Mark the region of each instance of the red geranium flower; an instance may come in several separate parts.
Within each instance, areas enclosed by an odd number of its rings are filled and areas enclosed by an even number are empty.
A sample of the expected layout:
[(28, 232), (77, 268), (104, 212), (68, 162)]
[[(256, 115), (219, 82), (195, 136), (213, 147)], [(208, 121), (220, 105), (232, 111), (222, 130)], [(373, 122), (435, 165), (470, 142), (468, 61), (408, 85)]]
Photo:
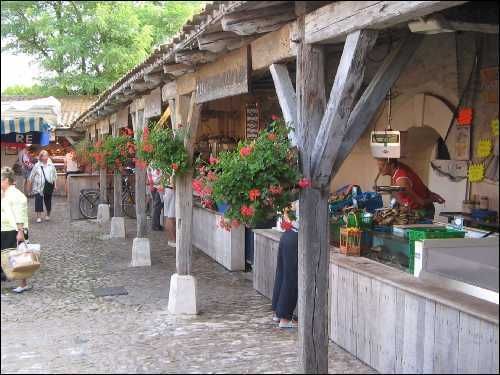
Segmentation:
[(213, 171), (209, 171), (207, 175), (207, 179), (210, 181), (216, 181), (218, 177)]
[(192, 186), (194, 191), (200, 194), (203, 188), (203, 184), (199, 180), (195, 179), (192, 182)]
[(240, 207), (240, 212), (243, 216), (248, 217), (252, 217), (254, 214), (254, 210), (253, 208), (246, 205), (242, 205), (241, 209)]
[(282, 193), (284, 188), (279, 185), (271, 185), (269, 188), (269, 192), (271, 192), (273, 194), (278, 195)]
[(154, 149), (152, 144), (148, 143), (147, 143), (143, 145), (143, 150), (148, 153), (151, 153), (153, 150)]
[(276, 134), (274, 133), (269, 133), (267, 136), (267, 137), (269, 140), (274, 142), (277, 138)]
[(207, 186), (205, 186), (202, 191), (203, 196), (209, 196), (211, 195), (213, 191), (211, 187)]
[(251, 154), (252, 150), (253, 149), (249, 146), (245, 146), (240, 149), (240, 155), (243, 157), (249, 156)]
[(305, 178), (303, 178), (298, 181), (298, 186), (303, 189), (308, 188), (312, 185), (310, 180)]
[(279, 120), (279, 116), (278, 116), (274, 114), (272, 114), (271, 117), (272, 120), (275, 121)]
[(281, 223), (281, 228), (286, 231), (290, 231), (293, 227), (292, 223), (290, 221), (286, 221), (284, 219)]
[(209, 161), (209, 162), (211, 165), (216, 164), (217, 164), (219, 160), (211, 155), (210, 154)]
[(248, 194), (251, 201), (255, 201), (261, 194), (260, 190), (258, 189), (251, 189)]
[(176, 163), (172, 163), (171, 166), (174, 171), (177, 171), (179, 169), (179, 165)]

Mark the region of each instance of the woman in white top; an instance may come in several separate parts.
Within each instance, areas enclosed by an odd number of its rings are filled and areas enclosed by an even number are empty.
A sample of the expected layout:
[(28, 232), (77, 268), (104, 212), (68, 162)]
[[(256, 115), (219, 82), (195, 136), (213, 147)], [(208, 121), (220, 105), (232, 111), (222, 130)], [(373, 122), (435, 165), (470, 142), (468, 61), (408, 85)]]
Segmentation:
[(41, 218), (43, 211), (43, 206), (45, 202), (46, 214), (47, 222), (50, 218), (52, 194), (56, 187), (57, 174), (55, 166), (49, 158), (49, 154), (46, 150), (42, 150), (39, 155), (39, 160), (34, 166), (29, 178), (29, 182), (32, 194), (35, 196), (35, 210), (37, 218), (36, 222), (39, 223), (43, 220)]

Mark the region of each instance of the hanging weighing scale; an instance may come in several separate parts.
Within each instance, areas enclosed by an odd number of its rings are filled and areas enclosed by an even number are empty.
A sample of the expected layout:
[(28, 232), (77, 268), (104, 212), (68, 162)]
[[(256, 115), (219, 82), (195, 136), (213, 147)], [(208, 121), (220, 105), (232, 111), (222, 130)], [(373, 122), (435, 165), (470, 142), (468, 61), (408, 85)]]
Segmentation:
[[(403, 131), (393, 130), (391, 126), (392, 114), (391, 101), (391, 90), (389, 90), (388, 99), (388, 112), (387, 125), (385, 130), (379, 131), (375, 130), (371, 132), (370, 141), (371, 152), (373, 157), (381, 159), (397, 159), (406, 156), (407, 131)], [(406, 190), (399, 186), (378, 186), (377, 182), (380, 175), (380, 171), (376, 177), (373, 187), (376, 192), (385, 193), (400, 192)]]

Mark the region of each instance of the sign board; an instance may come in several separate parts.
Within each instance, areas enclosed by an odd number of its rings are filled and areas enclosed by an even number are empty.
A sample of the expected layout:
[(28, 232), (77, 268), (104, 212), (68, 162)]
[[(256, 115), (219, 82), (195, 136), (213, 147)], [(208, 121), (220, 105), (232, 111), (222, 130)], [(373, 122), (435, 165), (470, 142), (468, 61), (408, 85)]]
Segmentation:
[(222, 56), (212, 63), (204, 65), (197, 71), (196, 92), (196, 99), (197, 103), (202, 103), (222, 98), (248, 93), (249, 89), (249, 79), (248, 46), (246, 46)]
[(44, 133), (35, 131), (33, 132), (21, 133), (17, 133), (1, 134), (1, 142), (8, 144), (13, 145), (20, 144), (18, 145), (31, 144), (39, 145), (44, 143), (42, 137)]
[(246, 124), (246, 132), (245, 137), (249, 140), (256, 139), (260, 130), (260, 116), (258, 103), (246, 104), (246, 113), (245, 111), (246, 117), (245, 116)]
[(145, 98), (144, 107), (144, 115), (146, 119), (162, 115), (161, 114), (161, 88), (158, 87), (150, 92)]

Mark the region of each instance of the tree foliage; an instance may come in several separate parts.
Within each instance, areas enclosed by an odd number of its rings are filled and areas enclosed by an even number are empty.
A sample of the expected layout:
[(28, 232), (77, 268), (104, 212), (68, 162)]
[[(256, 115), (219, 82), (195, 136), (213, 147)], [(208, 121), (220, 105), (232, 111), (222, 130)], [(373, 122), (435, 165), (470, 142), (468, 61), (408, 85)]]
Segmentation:
[[(3, 44), (2, 50), (25, 53), (36, 58), (49, 75), (42, 78), (42, 85), (61, 90), (68, 94), (83, 94), (92, 95), (100, 93), (146, 57), (152, 50), (154, 46), (163, 42), (178, 31), (185, 21), (201, 8), (204, 2), (190, 1), (107, 1), (103, 2), (85, 1), (2, 1), (1, 14), (1, 33)], [(30, 91), (25, 88), (19, 87), (19, 91)]]

